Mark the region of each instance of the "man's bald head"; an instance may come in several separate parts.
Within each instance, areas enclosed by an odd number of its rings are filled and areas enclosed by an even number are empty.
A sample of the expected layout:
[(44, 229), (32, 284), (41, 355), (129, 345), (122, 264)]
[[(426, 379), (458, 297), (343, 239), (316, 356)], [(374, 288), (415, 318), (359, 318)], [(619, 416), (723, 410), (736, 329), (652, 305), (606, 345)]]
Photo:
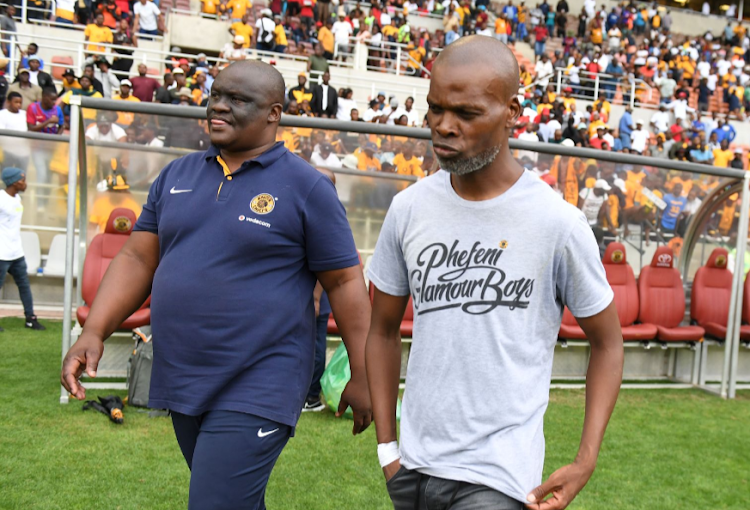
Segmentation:
[(284, 82), (279, 72), (271, 66), (259, 61), (240, 61), (230, 65), (219, 73), (212, 86), (207, 107), (207, 115), (212, 143), (227, 153), (245, 153), (273, 143), (281, 116), (284, 100)]
[(433, 64), (433, 73), (443, 65), (450, 72), (460, 73), (459, 68), (466, 67), (488, 70), (500, 78), (498, 82), (500, 99), (504, 101), (517, 94), (519, 82), (519, 65), (511, 50), (503, 43), (493, 38), (479, 35), (475, 35), (458, 39), (443, 50)]
[(261, 61), (255, 60), (245, 60), (243, 61), (237, 61), (230, 65), (219, 73), (218, 79), (225, 75), (232, 78), (241, 80), (246, 86), (251, 87), (263, 93), (270, 103), (284, 103), (285, 89), (285, 83), (281, 74), (275, 67)]
[(495, 168), (496, 158), (501, 165), (515, 165), (507, 145), (509, 135), (522, 110), (517, 96), (519, 82), (519, 71), (517, 62), (511, 52), (503, 43), (485, 36), (470, 36), (451, 43), (434, 62), (427, 101), (429, 106), (427, 118), (432, 134), (435, 153), (443, 169), (458, 175), (464, 175), (487, 168)]

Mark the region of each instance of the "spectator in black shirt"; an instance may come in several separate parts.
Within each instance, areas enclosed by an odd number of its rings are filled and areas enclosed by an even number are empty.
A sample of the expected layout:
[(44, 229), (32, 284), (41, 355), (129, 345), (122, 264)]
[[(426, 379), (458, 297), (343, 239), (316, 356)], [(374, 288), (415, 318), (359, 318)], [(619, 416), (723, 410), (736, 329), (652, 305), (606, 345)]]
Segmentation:
[(698, 87), (698, 108), (699, 112), (703, 113), (708, 111), (711, 92), (707, 84), (707, 78), (702, 78)]
[(170, 93), (170, 88), (174, 82), (174, 78), (172, 73), (167, 72), (164, 76), (164, 85), (160, 87), (156, 90), (155, 98), (155, 102), (167, 104), (172, 104), (173, 99)]

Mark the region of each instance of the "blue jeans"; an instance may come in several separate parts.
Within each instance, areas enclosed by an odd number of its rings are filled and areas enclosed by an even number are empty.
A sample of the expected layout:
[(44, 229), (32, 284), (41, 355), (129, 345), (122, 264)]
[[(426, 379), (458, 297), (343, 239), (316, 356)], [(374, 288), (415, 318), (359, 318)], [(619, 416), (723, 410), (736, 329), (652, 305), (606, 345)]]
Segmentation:
[(0, 291), (2, 288), (6, 273), (10, 273), (18, 287), (26, 319), (34, 315), (33, 302), (27, 271), (27, 265), (24, 257), (11, 261), (0, 260)]
[(623, 148), (631, 149), (631, 137), (629, 133), (624, 133), (620, 132), (620, 138), (622, 145)]
[(545, 49), (545, 42), (541, 42), (537, 41), (536, 43), (535, 41), (535, 54), (536, 56), (540, 56), (544, 53)]
[(312, 400), (319, 398), (321, 391), (321, 386), (320, 381), (325, 370), (327, 341), (327, 327), (330, 314), (320, 314), (316, 321), (316, 338), (315, 349), (314, 366), (312, 379), (308, 393), (307, 398)]
[(273, 467), (292, 433), (292, 427), (261, 417), (240, 412), (217, 410), (194, 416), (172, 412), (173, 425), (178, 444), (191, 471), (188, 510), (219, 509), (250, 509), (265, 510), (265, 490)]
[(149, 35), (158, 36), (159, 34), (158, 30), (148, 30), (141, 28), (139, 29), (139, 33)]
[(516, 37), (519, 41), (523, 39), (527, 36), (527, 32), (525, 23), (518, 23), (517, 28)]

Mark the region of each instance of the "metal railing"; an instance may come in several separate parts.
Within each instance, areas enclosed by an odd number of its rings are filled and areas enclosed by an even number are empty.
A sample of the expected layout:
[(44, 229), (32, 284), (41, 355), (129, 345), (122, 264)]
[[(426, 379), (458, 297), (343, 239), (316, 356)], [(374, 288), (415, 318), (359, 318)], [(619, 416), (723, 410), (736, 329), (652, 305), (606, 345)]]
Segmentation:
[[(14, 20), (23, 24), (30, 23), (79, 31), (84, 31), (87, 25), (80, 23), (61, 23), (56, 21), (56, 4), (55, 0), (50, 0), (50, 9), (33, 7), (28, 5), (28, 0), (22, 0), (21, 8), (14, 17)], [(150, 40), (162, 40), (164, 36), (139, 33), (137, 37)], [(43, 14), (41, 18), (28, 18), (28, 12), (39, 12)], [(10, 4), (0, 2), (0, 7), (5, 7)]]
[[(49, 62), (44, 62), (49, 68), (74, 69), (78, 74), (87, 62), (87, 55), (118, 56), (115, 50), (137, 51), (132, 57), (135, 63), (142, 63), (151, 68), (163, 69), (166, 64), (174, 64), (169, 57), (186, 58), (195, 58), (194, 54), (176, 53), (141, 47), (123, 46), (105, 43), (95, 43), (95, 45), (103, 47), (105, 51), (86, 50), (89, 43), (80, 39), (62, 39), (58, 37), (36, 35), (18, 34), (0, 31), (0, 43), (11, 43), (10, 66), (9, 77), (12, 81), (21, 58), (16, 47), (16, 43), (26, 44), (34, 41), (43, 50), (65, 52), (75, 54), (72, 65)], [(370, 89), (370, 97), (375, 97), (377, 89), (387, 89), (389, 93), (409, 95), (413, 97), (426, 94), (429, 88), (429, 82), (418, 83), (408, 86), (399, 85), (385, 77), (371, 76), (362, 76), (352, 73), (336, 76), (337, 87), (366, 89)], [(260, 58), (267, 62), (271, 60), (276, 61), (275, 67), (280, 71), (288, 83), (295, 84), (300, 69), (288, 64), (292, 62), (307, 62), (307, 57), (290, 54), (284, 54), (248, 49), (248, 58)], [(207, 57), (209, 64), (226, 64), (228, 60), (215, 57)], [(149, 73), (148, 76), (160, 80), (163, 75)], [(332, 66), (339, 67), (339, 62), (329, 61)], [(311, 72), (311, 79), (317, 79), (316, 72)]]
[(578, 71), (580, 83), (571, 83), (569, 69), (558, 68), (551, 74), (537, 78), (530, 84), (521, 88), (525, 91), (532, 90), (545, 82), (552, 84), (554, 82), (556, 94), (561, 94), (563, 88), (571, 87), (573, 90), (570, 96), (581, 99), (597, 99), (602, 92), (609, 102), (613, 100), (619, 87), (622, 94), (623, 102), (628, 104), (632, 107), (653, 108), (658, 108), (658, 104), (652, 101), (653, 97), (653, 88), (639, 78), (627, 79), (604, 73), (592, 73), (585, 71)]

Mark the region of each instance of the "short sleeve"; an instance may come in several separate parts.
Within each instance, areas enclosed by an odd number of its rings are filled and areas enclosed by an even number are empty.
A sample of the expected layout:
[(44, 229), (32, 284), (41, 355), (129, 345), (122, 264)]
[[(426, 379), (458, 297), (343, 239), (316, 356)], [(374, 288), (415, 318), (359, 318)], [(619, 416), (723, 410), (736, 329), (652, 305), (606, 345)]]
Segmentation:
[(27, 111), (26, 112), (26, 121), (27, 123), (32, 125), (36, 125), (36, 118), (33, 112), (33, 108), (34, 104), (30, 105)]
[(147, 201), (144, 205), (140, 215), (132, 231), (141, 231), (150, 232), (158, 235), (158, 218), (157, 205), (159, 200), (161, 189), (161, 177), (164, 173), (163, 171), (152, 184), (149, 190)]
[(305, 247), (308, 265), (309, 269), (314, 272), (335, 270), (359, 265), (359, 258), (345, 210), (338, 197), (333, 183), (326, 177), (321, 175), (317, 182), (313, 187), (305, 203), (303, 213), (303, 225), (305, 237)]
[(606, 274), (602, 264), (596, 239), (583, 214), (579, 214), (563, 250), (557, 273), (557, 288), (564, 305), (568, 307), (575, 317), (585, 318), (593, 316), (604, 310), (613, 300), (614, 294), (606, 278)]
[(407, 296), (410, 291), (407, 268), (402, 247), (402, 235), (396, 221), (399, 216), (397, 203), (395, 199), (387, 213), (377, 241), (373, 256), (370, 262), (367, 275), (369, 279), (380, 291), (393, 296)]

